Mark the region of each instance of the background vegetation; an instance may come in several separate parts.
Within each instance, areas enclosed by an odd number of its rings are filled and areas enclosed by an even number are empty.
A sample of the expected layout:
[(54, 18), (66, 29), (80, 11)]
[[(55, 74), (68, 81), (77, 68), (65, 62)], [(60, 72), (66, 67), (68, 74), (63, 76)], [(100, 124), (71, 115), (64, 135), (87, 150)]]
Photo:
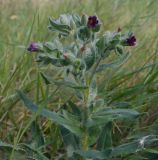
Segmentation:
[[(45, 100), (47, 93), (47, 89), (43, 84), (43, 82), (39, 75), (37, 64), (34, 61), (34, 55), (27, 55), (26, 48), (31, 41), (43, 41), (53, 39), (53, 34), (47, 31), (48, 20), (48, 16), (58, 17), (61, 13), (69, 13), (76, 12), (80, 14), (85, 13), (89, 15), (96, 13), (103, 23), (103, 30), (117, 30), (119, 26), (123, 31), (130, 30), (134, 31), (137, 38), (137, 46), (131, 50), (131, 55), (124, 65), (106, 70), (99, 78), (99, 90), (100, 96), (104, 97), (107, 105), (119, 105), (122, 107), (131, 107), (143, 113), (142, 118), (134, 126), (130, 124), (114, 124), (115, 127), (113, 132), (117, 133), (116, 142), (121, 139), (123, 143), (131, 136), (135, 136), (153, 134), (157, 134), (158, 112), (157, 108), (158, 104), (157, 76), (158, 72), (157, 56), (158, 38), (158, 29), (157, 25), (158, 21), (158, 0), (70, 0), (45, 0), (41, 1), (21, 0), (0, 0), (0, 139), (4, 142), (15, 145), (21, 142), (25, 143), (31, 141), (31, 137), (32, 133), (30, 127), (35, 117), (28, 113), (19, 101), (18, 97), (16, 94), (16, 89), (20, 89), (25, 90), (36, 103), (41, 104)], [(44, 134), (47, 144), (48, 156), (55, 157), (56, 153), (62, 153), (62, 144), (59, 136), (58, 138), (58, 127), (45, 119), (37, 119)], [(49, 89), (54, 91), (54, 95), (50, 96), (51, 101), (47, 107), (53, 109), (57, 109), (71, 96), (71, 92), (55, 87)], [(0, 159), (8, 157), (13, 160), (13, 151), (6, 155), (0, 151)], [(57, 70), (53, 70), (52, 75), (56, 77), (60, 75)]]

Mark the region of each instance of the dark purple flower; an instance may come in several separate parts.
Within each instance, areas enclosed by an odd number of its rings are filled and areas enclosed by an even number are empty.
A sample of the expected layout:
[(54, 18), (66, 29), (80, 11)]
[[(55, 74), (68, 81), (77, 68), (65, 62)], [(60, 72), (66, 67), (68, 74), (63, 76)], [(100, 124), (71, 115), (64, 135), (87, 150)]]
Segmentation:
[(32, 42), (27, 49), (29, 52), (38, 52), (39, 50), (39, 46), (37, 42)]
[(96, 16), (89, 16), (87, 26), (88, 24), (88, 27), (93, 29), (97, 26), (98, 26), (99, 21), (98, 21)]
[(136, 44), (136, 39), (134, 35), (126, 39), (126, 44), (129, 46), (135, 46)]

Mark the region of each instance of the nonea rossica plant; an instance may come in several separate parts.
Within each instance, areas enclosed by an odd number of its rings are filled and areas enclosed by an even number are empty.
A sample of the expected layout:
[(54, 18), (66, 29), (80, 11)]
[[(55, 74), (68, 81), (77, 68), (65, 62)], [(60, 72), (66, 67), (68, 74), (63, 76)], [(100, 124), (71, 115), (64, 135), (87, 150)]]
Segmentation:
[[(137, 152), (143, 149), (149, 142), (146, 145), (146, 140), (151, 138), (138, 139), (128, 143), (117, 146), (113, 141), (112, 130), (113, 132), (113, 122), (118, 120), (121, 121), (125, 120), (132, 121), (136, 120), (140, 115), (140, 113), (131, 109), (118, 108), (106, 105), (105, 100), (100, 97), (98, 99), (97, 80), (96, 75), (108, 68), (122, 63), (128, 56), (127, 47), (134, 46), (136, 45), (136, 39), (133, 33), (131, 32), (122, 33), (120, 27), (117, 31), (111, 32), (99, 33), (102, 24), (96, 15), (92, 16), (83, 15), (81, 16), (74, 14), (64, 14), (57, 19), (49, 18), (49, 25), (48, 27), (49, 31), (54, 32), (54, 36), (53, 41), (45, 42), (32, 42), (28, 48), (28, 52), (36, 52), (37, 58), (37, 62), (40, 66), (52, 65), (56, 68), (60, 68), (62, 72), (60, 75), (60, 79), (50, 76), (49, 72), (44, 73), (42, 69), (40, 73), (46, 85), (56, 85), (61, 87), (59, 88), (70, 88), (73, 93), (73, 98), (65, 102), (64, 107), (61, 107), (57, 112), (48, 110), (43, 107), (39, 107), (26, 97), (24, 93), (20, 91), (17, 92), (27, 108), (55, 122), (59, 127), (63, 142), (66, 152), (65, 159), (77, 160), (80, 159), (98, 159), (112, 160), (117, 157), (121, 159), (121, 156)], [(113, 55), (118, 59), (109, 64), (105, 63), (105, 59)]]

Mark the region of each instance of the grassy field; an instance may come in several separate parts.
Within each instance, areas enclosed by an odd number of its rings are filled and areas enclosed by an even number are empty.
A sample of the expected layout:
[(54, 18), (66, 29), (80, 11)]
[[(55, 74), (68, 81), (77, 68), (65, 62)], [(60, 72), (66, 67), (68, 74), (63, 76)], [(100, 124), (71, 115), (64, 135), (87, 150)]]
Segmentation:
[[(123, 31), (132, 30), (137, 38), (137, 46), (130, 50), (131, 54), (126, 63), (114, 69), (105, 71), (99, 78), (99, 92), (101, 97), (102, 95), (108, 105), (113, 105), (118, 102), (126, 107), (132, 107), (145, 114), (141, 118), (140, 122), (128, 129), (129, 124), (116, 124), (116, 131), (117, 133), (116, 141), (121, 138), (123, 142), (125, 138), (135, 135), (157, 134), (158, 112), (158, 84), (158, 66), (157, 62), (158, 42), (158, 1), (156, 0), (47, 0), (43, 1), (19, 0), (0, 0), (0, 140), (6, 142), (15, 146), (19, 143), (25, 143), (29, 141), (30, 134), (32, 134), (30, 127), (33, 121), (36, 117), (31, 115), (23, 106), (16, 93), (17, 88), (23, 90), (37, 103), (41, 104), (45, 99), (47, 92), (39, 75), (39, 71), (37, 65), (34, 60), (34, 55), (28, 55), (26, 49), (28, 45), (31, 41), (44, 41), (53, 39), (53, 34), (47, 31), (48, 21), (48, 16), (58, 17), (61, 13), (75, 13), (91, 15), (96, 13), (103, 23), (103, 31), (110, 30), (115, 31), (120, 27)], [(57, 137), (59, 131), (57, 126), (44, 119), (37, 119), (39, 122), (46, 139), (47, 147), (49, 151), (48, 156), (53, 159), (57, 152), (62, 152), (61, 148), (62, 144), (60, 137)], [(66, 101), (68, 97), (66, 93), (63, 89), (59, 89), (54, 86), (50, 90), (57, 94), (51, 98), (50, 108), (55, 109)], [(14, 151), (3, 153), (0, 150), (0, 159), (14, 159)], [(53, 76), (58, 76), (57, 70)], [(22, 156), (19, 160), (25, 159)]]

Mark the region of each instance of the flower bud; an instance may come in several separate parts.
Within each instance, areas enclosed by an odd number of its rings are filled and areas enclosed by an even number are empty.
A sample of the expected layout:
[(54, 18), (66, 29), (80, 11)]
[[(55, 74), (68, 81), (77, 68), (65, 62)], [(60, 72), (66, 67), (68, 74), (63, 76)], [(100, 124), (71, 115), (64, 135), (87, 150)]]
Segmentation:
[(98, 21), (96, 16), (89, 16), (87, 25), (88, 25), (89, 28), (94, 28), (98, 25), (99, 21)]
[(66, 53), (64, 53), (63, 56), (65, 60), (67, 60), (69, 55)]
[(39, 46), (40, 45), (36, 42), (32, 42), (27, 49), (29, 52), (36, 52), (40, 51)]
[(126, 39), (126, 44), (129, 46), (135, 46), (136, 44), (136, 39), (134, 35), (132, 36), (130, 36), (130, 37)]
[(87, 24), (88, 28), (91, 28), (93, 32), (98, 32), (100, 30), (100, 26), (99, 21), (96, 16), (89, 16)]

